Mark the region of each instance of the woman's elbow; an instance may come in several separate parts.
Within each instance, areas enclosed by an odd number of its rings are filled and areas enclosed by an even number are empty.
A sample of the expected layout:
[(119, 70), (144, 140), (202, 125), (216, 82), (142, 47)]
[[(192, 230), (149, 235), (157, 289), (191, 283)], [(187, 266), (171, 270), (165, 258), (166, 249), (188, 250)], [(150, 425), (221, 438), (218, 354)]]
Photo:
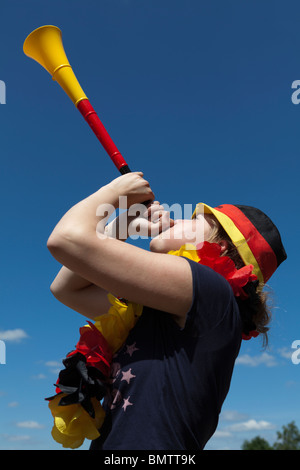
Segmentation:
[(67, 253), (74, 247), (80, 246), (84, 243), (86, 239), (86, 235), (81, 228), (76, 227), (71, 230), (69, 229), (59, 229), (55, 228), (51, 234), (47, 241), (47, 247), (51, 254), (55, 257), (62, 254)]
[(61, 296), (61, 289), (60, 291), (57, 281), (56, 283), (56, 279), (54, 279), (50, 286), (50, 291), (56, 299), (59, 299)]
[(68, 248), (71, 237), (64, 233), (58, 232), (54, 230), (50, 236), (47, 241), (47, 247), (52, 256), (58, 261), (64, 263), (61, 259), (68, 250), (66, 249)]
[(53, 254), (59, 247), (61, 242), (59, 241), (59, 237), (57, 234), (53, 233), (52, 233), (48, 239), (47, 242), (47, 247), (51, 254)]

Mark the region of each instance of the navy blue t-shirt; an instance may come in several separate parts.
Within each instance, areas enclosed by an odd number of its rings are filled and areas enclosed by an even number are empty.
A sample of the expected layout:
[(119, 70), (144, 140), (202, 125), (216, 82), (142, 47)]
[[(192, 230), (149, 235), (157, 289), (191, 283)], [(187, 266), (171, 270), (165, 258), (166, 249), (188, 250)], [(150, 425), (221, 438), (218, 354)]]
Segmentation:
[(229, 389), (234, 363), (239, 351), (241, 342), (241, 322), (238, 307), (229, 283), (221, 276), (209, 268), (187, 259), (191, 267), (193, 278), (193, 300), (183, 329), (179, 327), (170, 314), (145, 307), (141, 316), (136, 325), (131, 331), (124, 345), (115, 356), (113, 360), (108, 396), (104, 402), (106, 417), (100, 432), (101, 436), (91, 444), (91, 450), (201, 450), (213, 434), (217, 426), (219, 413)]

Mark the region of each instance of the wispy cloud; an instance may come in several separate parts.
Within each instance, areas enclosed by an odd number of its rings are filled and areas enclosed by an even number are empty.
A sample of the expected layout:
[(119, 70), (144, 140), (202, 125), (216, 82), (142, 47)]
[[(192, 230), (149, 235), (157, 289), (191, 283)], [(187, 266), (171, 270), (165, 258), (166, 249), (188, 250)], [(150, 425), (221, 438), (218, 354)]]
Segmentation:
[(236, 421), (240, 421), (244, 420), (248, 418), (248, 415), (239, 412), (235, 410), (223, 410), (220, 416), (220, 420), (223, 421), (227, 421), (231, 422)]
[(257, 421), (253, 419), (244, 422), (232, 424), (232, 425), (226, 427), (227, 432), (228, 431), (236, 432), (247, 431), (259, 431), (269, 429), (274, 429), (275, 426), (271, 423), (266, 421), (260, 420), (262, 421)]
[(213, 436), (215, 438), (221, 438), (219, 439), (227, 438), (232, 436), (232, 433), (230, 431), (222, 430), (216, 430)]
[(28, 441), (32, 438), (28, 435), (1, 435), (1, 437), (5, 440), (9, 442), (17, 442), (24, 441)]
[(63, 363), (55, 360), (45, 361), (45, 366), (48, 367), (50, 372), (54, 374), (58, 375), (60, 371), (63, 367)]
[(213, 440), (217, 438), (217, 445), (219, 449), (219, 442), (223, 442), (233, 448), (236, 446), (238, 441), (244, 437), (247, 432), (250, 437), (253, 432), (259, 433), (270, 430), (274, 430), (276, 426), (269, 421), (259, 420), (248, 418), (248, 415), (239, 412), (235, 410), (223, 410), (220, 416), (220, 422), (218, 428), (214, 434), (211, 445), (212, 444), (214, 447)]
[(46, 361), (45, 364), (48, 367), (62, 367), (62, 363), (57, 361)]
[(41, 429), (45, 427), (41, 424), (35, 421), (21, 421), (23, 422), (18, 422), (17, 421), (16, 426), (20, 428), (35, 429)]
[(28, 338), (28, 336), (26, 332), (22, 329), (17, 328), (19, 329), (5, 330), (0, 330), (0, 340), (6, 341), (17, 342), (21, 341), (23, 339)]
[(247, 354), (242, 355), (237, 358), (236, 363), (238, 365), (243, 365), (252, 367), (256, 367), (260, 365), (264, 365), (268, 367), (273, 367), (277, 365), (278, 365), (278, 363), (275, 357), (268, 353), (265, 352), (260, 355), (252, 356), (251, 356)]
[(293, 351), (291, 348), (283, 347), (278, 349), (278, 354), (279, 352), (280, 356), (286, 359), (291, 360), (292, 355)]
[(46, 373), (42, 372), (39, 373), (31, 376), (32, 379), (37, 380), (43, 380), (47, 378), (49, 372), (52, 374), (58, 375), (60, 371), (63, 367), (62, 362), (60, 362), (55, 360), (43, 361), (45, 360), (41, 360), (37, 362), (41, 367), (42, 365), (45, 372), (45, 367), (47, 368)]
[(13, 408), (18, 406), (20, 404), (16, 401), (12, 401), (14, 402), (7, 403), (9, 404), (7, 405), (9, 408)]
[(42, 373), (38, 373), (40, 374), (34, 375), (31, 377), (36, 380), (41, 380), (46, 379), (46, 375)]

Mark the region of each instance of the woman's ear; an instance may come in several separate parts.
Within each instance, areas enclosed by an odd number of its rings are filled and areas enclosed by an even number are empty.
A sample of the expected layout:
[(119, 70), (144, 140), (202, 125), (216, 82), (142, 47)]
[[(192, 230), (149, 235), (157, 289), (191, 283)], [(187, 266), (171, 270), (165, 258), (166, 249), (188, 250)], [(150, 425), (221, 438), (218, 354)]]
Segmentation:
[(223, 253), (228, 249), (229, 243), (227, 240), (221, 240), (218, 244), (220, 245), (221, 249), (221, 253)]

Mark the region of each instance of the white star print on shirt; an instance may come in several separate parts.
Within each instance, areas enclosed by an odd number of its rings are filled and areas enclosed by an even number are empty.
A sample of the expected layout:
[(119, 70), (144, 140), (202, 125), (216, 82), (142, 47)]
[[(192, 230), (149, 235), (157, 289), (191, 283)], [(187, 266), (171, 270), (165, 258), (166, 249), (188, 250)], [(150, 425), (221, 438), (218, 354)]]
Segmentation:
[(125, 413), (127, 406), (133, 405), (134, 404), (129, 401), (130, 397), (130, 395), (128, 398), (124, 399), (123, 398), (124, 402), (122, 407)]
[(131, 379), (135, 377), (137, 377), (131, 373), (131, 369), (132, 371), (131, 367), (128, 371), (122, 371), (122, 377), (121, 381), (125, 380), (127, 383), (128, 384), (129, 384)]
[(136, 343), (135, 341), (132, 345), (126, 345), (126, 348), (125, 355), (126, 353), (130, 355), (130, 358), (134, 352), (140, 349), (135, 347)]
[(125, 344), (122, 351), (118, 354), (114, 354), (114, 361), (111, 368), (111, 375), (108, 381), (109, 384), (113, 386), (110, 392), (110, 402), (108, 402), (108, 405), (111, 410), (117, 409), (122, 403), (122, 408), (125, 412), (128, 406), (132, 406), (134, 404), (130, 400), (130, 395), (128, 398), (124, 398), (122, 395), (125, 391), (122, 386), (120, 391), (119, 387), (122, 381), (126, 381), (129, 386), (131, 381), (131, 380), (137, 376), (132, 373), (132, 369), (131, 367), (127, 370), (123, 371), (121, 362), (122, 362), (121, 358), (124, 354), (128, 354), (131, 358), (135, 351), (139, 351), (140, 349), (136, 347), (136, 341), (132, 345)]

